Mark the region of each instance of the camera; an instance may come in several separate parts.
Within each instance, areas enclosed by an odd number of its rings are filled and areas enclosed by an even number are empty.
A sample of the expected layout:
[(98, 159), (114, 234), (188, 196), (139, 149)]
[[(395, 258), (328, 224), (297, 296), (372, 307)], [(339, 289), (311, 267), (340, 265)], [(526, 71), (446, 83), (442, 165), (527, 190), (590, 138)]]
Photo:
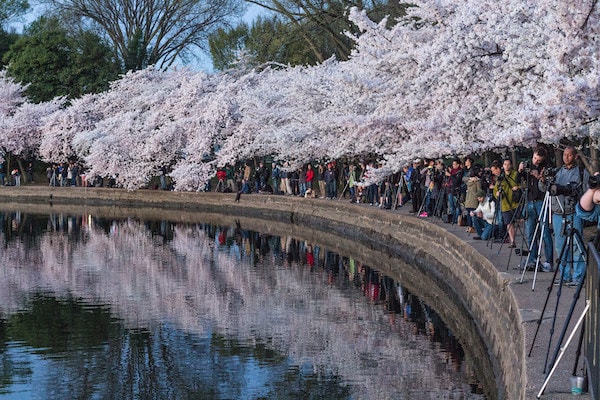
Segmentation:
[(530, 161), (524, 161), (523, 163), (522, 161), (524, 171), (529, 172), (531, 168), (531, 166), (529, 162)]
[(592, 175), (594, 176), (590, 176), (588, 180), (588, 187), (591, 189), (595, 189), (600, 188), (600, 175)]
[(562, 195), (572, 197), (578, 197), (582, 195), (582, 189), (581, 184), (574, 182), (570, 182), (569, 184), (562, 186), (564, 185), (553, 184), (549, 187), (549, 191), (550, 195), (555, 196)]
[(557, 168), (545, 168), (543, 172), (544, 177), (547, 178), (554, 178), (559, 169)]

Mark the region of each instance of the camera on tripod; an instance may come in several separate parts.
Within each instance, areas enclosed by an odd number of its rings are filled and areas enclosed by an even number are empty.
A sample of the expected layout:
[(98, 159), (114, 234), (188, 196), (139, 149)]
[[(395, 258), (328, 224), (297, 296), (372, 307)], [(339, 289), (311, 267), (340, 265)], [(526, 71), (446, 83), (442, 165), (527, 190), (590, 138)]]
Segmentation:
[(553, 179), (558, 171), (560, 169), (558, 168), (546, 168), (543, 170), (543, 174), (546, 179)]
[(565, 185), (552, 184), (549, 188), (550, 195), (555, 196), (562, 195), (570, 197), (580, 197), (583, 193), (581, 184), (576, 182), (570, 182), (569, 184)]

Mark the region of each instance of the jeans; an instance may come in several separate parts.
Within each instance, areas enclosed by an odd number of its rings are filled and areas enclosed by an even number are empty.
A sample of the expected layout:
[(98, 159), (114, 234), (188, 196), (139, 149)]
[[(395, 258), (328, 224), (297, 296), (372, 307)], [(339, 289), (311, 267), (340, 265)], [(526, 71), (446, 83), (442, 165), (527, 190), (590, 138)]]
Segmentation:
[(426, 189), (424, 203), (425, 203), (424, 206), (423, 211), (427, 212), (429, 214), (433, 214), (432, 211), (433, 211), (431, 205), (432, 195), (432, 191), (428, 189)]
[[(562, 275), (563, 281), (581, 281), (585, 272), (586, 265), (582, 251), (586, 251), (584, 245), (581, 241), (581, 234), (583, 230), (583, 223), (581, 218), (573, 214), (567, 215), (566, 220), (572, 222), (571, 227), (579, 233), (573, 232), (573, 240), (565, 247), (569, 232), (563, 232), (563, 216), (559, 214), (553, 214), (553, 223), (555, 238), (555, 248), (557, 253), (559, 268)], [(563, 253), (561, 258), (561, 250), (565, 246)]]
[(332, 199), (337, 197), (336, 188), (336, 181), (329, 181), (331, 182), (326, 182), (326, 186), (327, 196), (328, 197)]
[(456, 195), (452, 194), (448, 194), (448, 207), (449, 213), (452, 217), (452, 223), (455, 223), (454, 224), (458, 222), (458, 216), (460, 211), (458, 202), (458, 198)]
[(540, 220), (540, 227), (539, 225), (535, 239), (534, 237), (535, 229), (542, 211), (543, 200), (529, 201), (526, 206), (527, 214), (527, 218), (525, 222), (525, 227), (527, 235), (527, 242), (531, 249), (529, 260), (534, 262), (538, 256), (538, 239), (542, 229), (543, 228), (544, 255), (547, 262), (553, 265), (553, 243), (549, 226), (550, 214), (547, 213), (544, 224), (542, 225)]
[(485, 219), (476, 216), (472, 218), (473, 225), (478, 235), (482, 240), (486, 240), (490, 238), (493, 232), (494, 225), (487, 222)]

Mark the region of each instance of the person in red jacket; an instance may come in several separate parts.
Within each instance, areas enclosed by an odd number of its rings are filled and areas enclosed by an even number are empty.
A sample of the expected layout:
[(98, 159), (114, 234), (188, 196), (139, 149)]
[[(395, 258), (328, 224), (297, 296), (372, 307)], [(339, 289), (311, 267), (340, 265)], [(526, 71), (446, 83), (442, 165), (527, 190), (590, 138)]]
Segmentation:
[(313, 171), (312, 166), (310, 163), (307, 165), (306, 176), (305, 174), (306, 187), (307, 189), (311, 189), (312, 191), (312, 183), (314, 176), (314, 169)]
[(217, 176), (218, 182), (214, 191), (221, 192), (224, 190), (225, 186), (225, 182), (227, 175), (225, 170), (220, 168), (217, 172)]

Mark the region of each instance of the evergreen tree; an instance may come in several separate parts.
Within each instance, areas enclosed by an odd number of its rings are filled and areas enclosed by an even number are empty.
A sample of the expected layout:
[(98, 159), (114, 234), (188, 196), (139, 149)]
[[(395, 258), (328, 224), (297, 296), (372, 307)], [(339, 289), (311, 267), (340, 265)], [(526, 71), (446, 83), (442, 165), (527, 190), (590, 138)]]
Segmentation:
[(94, 34), (90, 32), (82, 32), (74, 35), (69, 33), (61, 24), (60, 19), (53, 17), (41, 17), (30, 25), (25, 31), (24, 35), (17, 40), (3, 56), (3, 62), (8, 65), (8, 74), (23, 84), (29, 84), (26, 90), (26, 95), (34, 102), (48, 101), (57, 96), (65, 96), (69, 98), (76, 98), (86, 93), (102, 91), (107, 89), (110, 81), (118, 78), (118, 68), (112, 58), (110, 49)]

